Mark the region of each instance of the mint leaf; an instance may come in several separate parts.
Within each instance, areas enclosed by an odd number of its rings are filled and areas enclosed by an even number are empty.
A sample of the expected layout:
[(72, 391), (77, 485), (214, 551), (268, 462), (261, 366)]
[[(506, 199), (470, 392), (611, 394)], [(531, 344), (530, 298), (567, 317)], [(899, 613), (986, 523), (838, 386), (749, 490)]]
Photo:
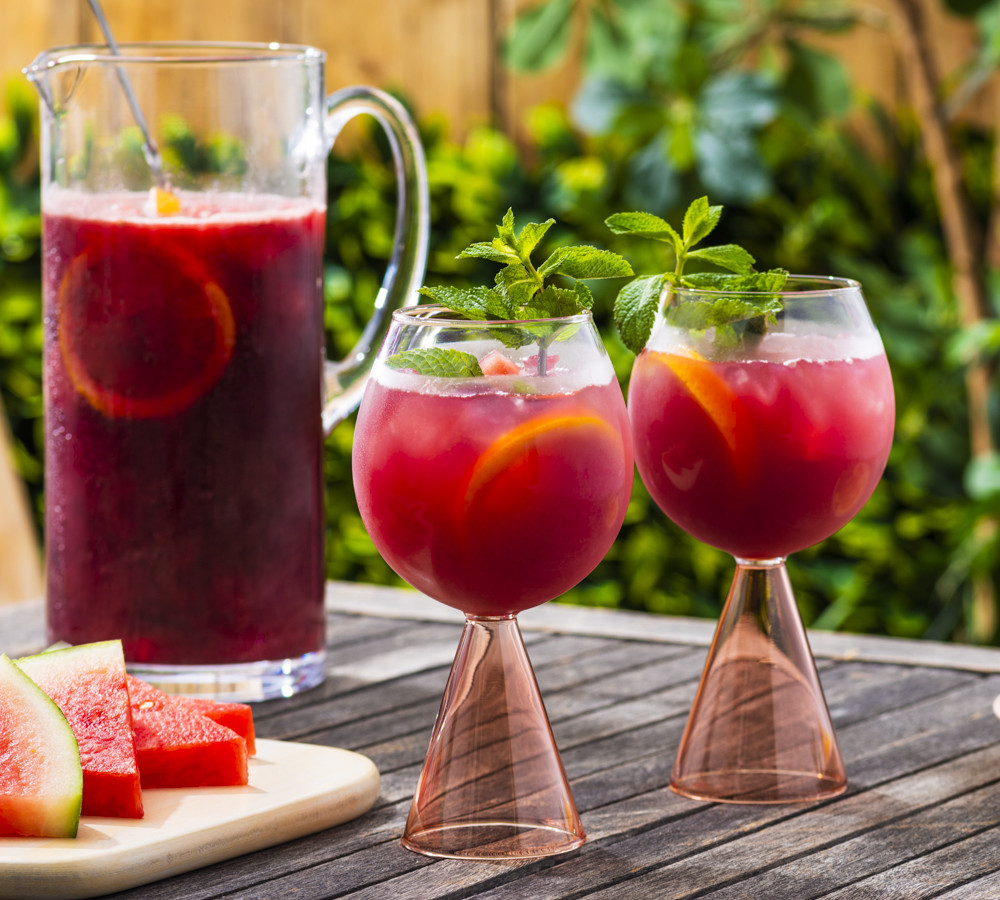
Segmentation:
[(633, 280), (624, 286), (616, 298), (613, 313), (616, 325), (623, 342), (636, 355), (643, 349), (650, 335), (657, 311), (659, 307), (662, 290), (669, 280), (667, 275), (655, 275)]
[[(729, 244), (694, 249), (719, 223), (724, 207), (710, 205), (706, 196), (691, 202), (684, 214), (681, 237), (668, 223), (656, 216), (640, 212), (620, 213), (607, 218), (606, 223), (615, 234), (627, 234), (672, 243), (675, 256), (673, 271), (638, 279), (624, 286), (615, 301), (614, 310), (616, 324), (623, 341), (632, 352), (639, 353), (648, 340), (660, 301), (660, 295), (665, 284), (724, 292), (759, 292), (765, 295), (758, 299), (725, 295), (714, 299), (672, 306), (668, 314), (672, 323), (693, 330), (716, 329), (715, 338), (719, 344), (734, 345), (747, 336), (764, 334), (782, 307), (780, 297), (775, 296), (783, 287), (788, 276), (784, 269), (755, 272), (753, 255), (737, 245)], [(685, 265), (693, 258), (730, 271), (684, 275)]]
[(754, 257), (744, 249), (734, 244), (728, 244), (693, 250), (687, 254), (688, 258), (698, 258), (740, 274), (747, 274), (751, 272), (755, 261)]
[(517, 239), (514, 232), (514, 218), (512, 208), (509, 207), (503, 218), (500, 226), (498, 226), (499, 239), (507, 246), (516, 249), (518, 245)]
[(631, 235), (671, 243), (679, 254), (682, 250), (684, 242), (680, 235), (662, 218), (646, 212), (625, 212), (614, 214), (606, 219), (605, 223), (614, 234), (623, 235)]
[(543, 223), (528, 223), (522, 229), (518, 237), (516, 246), (521, 257), (528, 257), (534, 251), (541, 239), (549, 229), (556, 221), (550, 218)]
[[(604, 279), (630, 276), (634, 274), (631, 266), (624, 258), (613, 252), (599, 249), (586, 245), (562, 248), (558, 264), (553, 271), (575, 279)], [(539, 268), (540, 274), (545, 268), (545, 264)]]
[(707, 197), (701, 197), (691, 203), (685, 213), (683, 221), (683, 236), (685, 248), (689, 248), (703, 240), (716, 226), (720, 220), (723, 208), (722, 206), (710, 206)]
[(756, 300), (738, 296), (726, 296), (716, 300), (694, 300), (670, 306), (666, 313), (667, 321), (671, 324), (688, 330), (703, 331), (711, 328), (761, 317), (773, 322), (775, 314), (781, 310), (782, 305), (779, 299), (765, 294), (760, 300)]
[(510, 311), (505, 303), (503, 295), (496, 291), (482, 286), (467, 288), (459, 288), (448, 286), (439, 286), (431, 288), (422, 287), (419, 293), (463, 316), (470, 319), (492, 318), (503, 319), (509, 318)]
[[(501, 267), (495, 278), (495, 287), (456, 288), (422, 287), (420, 293), (469, 318), (504, 319), (513, 320), (542, 317), (559, 317), (576, 314), (593, 306), (593, 295), (581, 280), (626, 277), (634, 274), (627, 260), (615, 253), (586, 245), (557, 248), (537, 269), (530, 257), (556, 220), (550, 219), (540, 223), (528, 223), (517, 232), (512, 209), (508, 209), (497, 229), (497, 236), (490, 242), (477, 242), (464, 249), (458, 258), (478, 258), (499, 263)], [(548, 279), (559, 276), (572, 282), (569, 286), (548, 284)]]
[(785, 269), (774, 269), (763, 272), (749, 272), (742, 274), (718, 273), (699, 273), (686, 276), (684, 280), (685, 285), (692, 288), (739, 293), (757, 292), (764, 293), (774, 293), (780, 291), (784, 286), (789, 274)]
[(469, 246), (459, 254), (457, 258), (480, 258), (504, 264), (520, 261), (518, 255), (504, 244), (500, 239), (494, 239), (493, 243), (477, 243)]
[(537, 294), (532, 300), (531, 304), (523, 309), (524, 317), (530, 319), (558, 318), (575, 315), (580, 312), (580, 296), (576, 290), (549, 286)]
[[(508, 309), (516, 313), (517, 309), (530, 303), (535, 294), (540, 290), (542, 281), (536, 274), (530, 271), (520, 263), (516, 263), (504, 267), (495, 277), (496, 289), (502, 296)], [(511, 318), (519, 318), (516, 314)]]
[(562, 247), (556, 249), (537, 269), (538, 275), (543, 279), (558, 271), (563, 262), (567, 256), (571, 248), (567, 247)]
[[(560, 318), (577, 314), (592, 307), (595, 299), (583, 280), (632, 276), (633, 272), (627, 260), (615, 253), (589, 246), (559, 247), (537, 269), (530, 257), (556, 220), (550, 219), (540, 223), (528, 223), (517, 232), (512, 209), (508, 209), (497, 229), (497, 236), (489, 242), (477, 242), (466, 248), (458, 257), (483, 259), (501, 264), (492, 288), (480, 286), (470, 288), (422, 287), (419, 292), (466, 318), (484, 320), (520, 320)], [(554, 339), (551, 329), (496, 329), (495, 337), (509, 346), (519, 347), (531, 342), (538, 345), (539, 375), (547, 374), (544, 364), (548, 343)], [(569, 282), (552, 284), (549, 279), (557, 276)]]
[(583, 309), (592, 309), (594, 304), (594, 298), (592, 293), (584, 281), (579, 280), (574, 284), (574, 289), (577, 295), (579, 306)]
[(431, 347), (398, 352), (387, 358), (386, 363), (390, 368), (416, 371), (419, 374), (440, 377), (475, 377), (484, 375), (474, 354), (449, 348)]

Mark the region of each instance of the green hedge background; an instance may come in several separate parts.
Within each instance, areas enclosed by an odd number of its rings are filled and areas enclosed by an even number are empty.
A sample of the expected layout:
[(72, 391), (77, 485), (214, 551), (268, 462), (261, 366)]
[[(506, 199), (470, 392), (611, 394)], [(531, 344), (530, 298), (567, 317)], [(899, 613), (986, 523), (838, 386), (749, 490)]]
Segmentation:
[[(427, 281), (458, 284), (492, 279), (492, 272), (455, 257), (468, 243), (489, 238), (506, 209), (513, 206), (519, 222), (556, 218), (549, 242), (585, 242), (614, 249), (631, 259), (637, 271), (660, 271), (670, 264), (650, 242), (620, 240), (602, 225), (611, 212), (642, 208), (675, 221), (692, 199), (703, 194), (726, 207), (718, 237), (745, 245), (763, 266), (859, 278), (889, 354), (897, 396), (896, 438), (885, 477), (864, 511), (834, 537), (790, 559), (790, 575), (806, 622), (812, 627), (996, 644), (999, 470), (995, 453), (971, 455), (966, 366), (992, 362), (1000, 344), (998, 282), (983, 258), (980, 276), (989, 291), (990, 317), (971, 328), (961, 322), (931, 167), (922, 148), (920, 119), (913, 113), (859, 103), (842, 63), (809, 44), (809, 34), (853, 28), (852, 16), (824, 4), (797, 6), (796, 21), (775, 19), (766, 29), (733, 19), (719, 0), (674, 5), (638, 0), (595, 5), (584, 37), (584, 73), (571, 109), (545, 106), (529, 111), (527, 145), (517, 146), (500, 130), (480, 126), (458, 143), (447, 138), (446, 123), (414, 113), (422, 126), (431, 188), (432, 236)], [(17, 77), (6, 84), (0, 110), (0, 392), (14, 435), (16, 463), (28, 484), (39, 527), (45, 510), (42, 445), (40, 261), (36, 99), (30, 86)], [(732, 559), (687, 537), (658, 512), (638, 479), (621, 537), (596, 571), (562, 600), (575, 603), (709, 617), (718, 615), (733, 571)], [(372, 304), (390, 248), (395, 193), (386, 148), (373, 132), (348, 154), (331, 157), (325, 314), (331, 355), (342, 354), (353, 344)], [(353, 420), (340, 425), (326, 445), (328, 577), (381, 584), (400, 583), (375, 551), (359, 518), (349, 478)], [(571, 0), (546, 0), (519, 17), (506, 43), (506, 64), (527, 72), (553, 64), (567, 48)], [(947, 127), (959, 161), (963, 195), (974, 221), (986, 223), (996, 205), (996, 133), (954, 118)], [(946, 88), (953, 94), (995, 72), (1000, 55), (1000, 8), (970, 0), (959, 10), (975, 20), (981, 36), (980, 55)], [(597, 295), (596, 315), (624, 389), (633, 358), (617, 339), (610, 316), (611, 292)], [(991, 380), (990, 430), (995, 435), (996, 379)]]

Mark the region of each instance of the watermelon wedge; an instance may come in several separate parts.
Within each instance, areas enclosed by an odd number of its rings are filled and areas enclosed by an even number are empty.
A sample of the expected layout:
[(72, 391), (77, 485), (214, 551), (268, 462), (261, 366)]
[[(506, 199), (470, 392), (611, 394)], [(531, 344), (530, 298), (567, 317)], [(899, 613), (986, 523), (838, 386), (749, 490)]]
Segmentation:
[[(190, 697), (157, 691), (157, 695), (152, 706), (158, 709), (173, 709), (206, 716), (218, 724), (227, 727), (243, 737), (246, 743), (248, 756), (252, 757), (256, 754), (255, 731), (251, 706), (245, 704)], [(148, 705), (152, 696), (148, 690), (150, 686), (129, 674), (127, 680), (131, 694), (142, 693)]]
[(78, 742), (83, 772), (83, 815), (141, 818), (143, 814), (140, 779), (134, 740), (122, 645), (120, 641), (107, 641), (51, 651), (17, 660), (16, 664), (53, 700), (69, 721)]
[(76, 837), (81, 811), (83, 782), (78, 745), (69, 723), (54, 702), (6, 656), (0, 657), (0, 836)]
[(180, 705), (200, 713), (215, 722), (234, 731), (242, 737), (246, 743), (248, 756), (252, 757), (256, 754), (255, 733), (251, 707), (246, 704), (216, 701), (200, 698), (174, 697)]
[(130, 678), (129, 683), (136, 748), (142, 786), (148, 788), (242, 785), (248, 784), (248, 757), (247, 742), (240, 734), (202, 714), (195, 706), (176, 702), (179, 698), (166, 694), (138, 679)]

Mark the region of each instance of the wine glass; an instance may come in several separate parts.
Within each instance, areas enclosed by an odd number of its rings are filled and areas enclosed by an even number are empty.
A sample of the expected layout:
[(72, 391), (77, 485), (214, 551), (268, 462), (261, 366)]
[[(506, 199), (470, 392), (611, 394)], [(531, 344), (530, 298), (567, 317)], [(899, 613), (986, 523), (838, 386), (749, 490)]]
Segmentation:
[(860, 285), (848, 279), (791, 275), (782, 291), (769, 296), (781, 306), (771, 322), (763, 315), (710, 327), (720, 309), (750, 306), (759, 311), (762, 295), (668, 288), (648, 342), (634, 364), (627, 397), (638, 470), (653, 499), (669, 518), (694, 537), (735, 556), (736, 573), (712, 643), (672, 773), (671, 787), (681, 795), (716, 801), (767, 803), (809, 801), (837, 795), (847, 788), (844, 765), (784, 563), (788, 555), (823, 540), (849, 521), (867, 501), (884, 471), (893, 435), (894, 399), (891, 377), (881, 340), (867, 310)]
[(402, 838), (406, 848), (433, 856), (491, 859), (538, 857), (568, 851), (583, 843), (584, 833), (516, 621), (518, 612), (558, 597), (595, 568), (614, 541), (626, 512), (633, 475), (632, 441), (622, 392), (589, 312), (562, 318), (527, 321), (471, 321), (436, 305), (397, 310), (360, 406), (353, 450), (354, 485), (362, 518), (379, 552), (400, 576), (427, 595), (464, 613), (467, 618)]

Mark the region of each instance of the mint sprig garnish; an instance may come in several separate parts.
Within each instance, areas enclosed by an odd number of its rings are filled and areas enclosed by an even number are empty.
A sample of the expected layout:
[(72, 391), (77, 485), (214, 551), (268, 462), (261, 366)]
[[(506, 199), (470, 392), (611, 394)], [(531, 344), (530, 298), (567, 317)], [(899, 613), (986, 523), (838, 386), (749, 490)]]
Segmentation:
[[(621, 289), (614, 305), (614, 319), (622, 340), (637, 355), (648, 341), (665, 286), (674, 286), (737, 293), (761, 293), (760, 298), (728, 295), (711, 302), (670, 307), (668, 314), (675, 325), (695, 330), (716, 329), (716, 341), (735, 344), (744, 333), (762, 334), (781, 308), (780, 299), (774, 295), (782, 288), (789, 274), (783, 269), (756, 272), (754, 256), (736, 244), (696, 247), (716, 228), (724, 207), (710, 205), (706, 196), (690, 204), (685, 213), (680, 233), (661, 217), (645, 212), (625, 212), (612, 215), (605, 222), (614, 234), (636, 236), (666, 243), (673, 250), (674, 270), (632, 280)], [(711, 264), (728, 271), (684, 274), (690, 259)]]
[(415, 371), (421, 374), (442, 377), (475, 377), (484, 375), (477, 359), (473, 354), (451, 348), (433, 347), (398, 352), (387, 358), (386, 363), (390, 368)]
[[(492, 241), (471, 244), (457, 258), (477, 258), (499, 263), (501, 267), (494, 280), (494, 287), (475, 286), (467, 288), (422, 286), (419, 293), (470, 319), (494, 319), (521, 320), (565, 317), (593, 308), (593, 296), (585, 282), (589, 280), (628, 277), (635, 273), (625, 258), (613, 252), (585, 245), (559, 247), (537, 266), (532, 260), (532, 256), (555, 220), (551, 218), (541, 223), (528, 223), (517, 233), (513, 211), (508, 209)], [(556, 275), (569, 284), (551, 282)]]
[[(464, 318), (480, 321), (523, 321), (560, 318), (575, 315), (592, 308), (594, 299), (586, 280), (631, 277), (634, 273), (628, 261), (616, 253), (586, 245), (556, 247), (540, 264), (531, 259), (555, 220), (525, 224), (518, 232), (512, 210), (508, 209), (492, 241), (474, 243), (461, 252), (458, 258), (487, 260), (501, 265), (492, 287), (423, 286), (419, 293)], [(387, 359), (388, 365), (415, 370), (420, 374), (462, 376), (478, 374), (452, 365), (454, 360), (443, 357), (440, 347), (406, 351), (406, 362), (397, 366), (399, 354)], [(539, 328), (526, 324), (520, 328), (496, 329), (495, 334), (508, 348), (538, 343), (538, 374), (545, 374), (548, 345), (557, 333), (550, 328)]]

